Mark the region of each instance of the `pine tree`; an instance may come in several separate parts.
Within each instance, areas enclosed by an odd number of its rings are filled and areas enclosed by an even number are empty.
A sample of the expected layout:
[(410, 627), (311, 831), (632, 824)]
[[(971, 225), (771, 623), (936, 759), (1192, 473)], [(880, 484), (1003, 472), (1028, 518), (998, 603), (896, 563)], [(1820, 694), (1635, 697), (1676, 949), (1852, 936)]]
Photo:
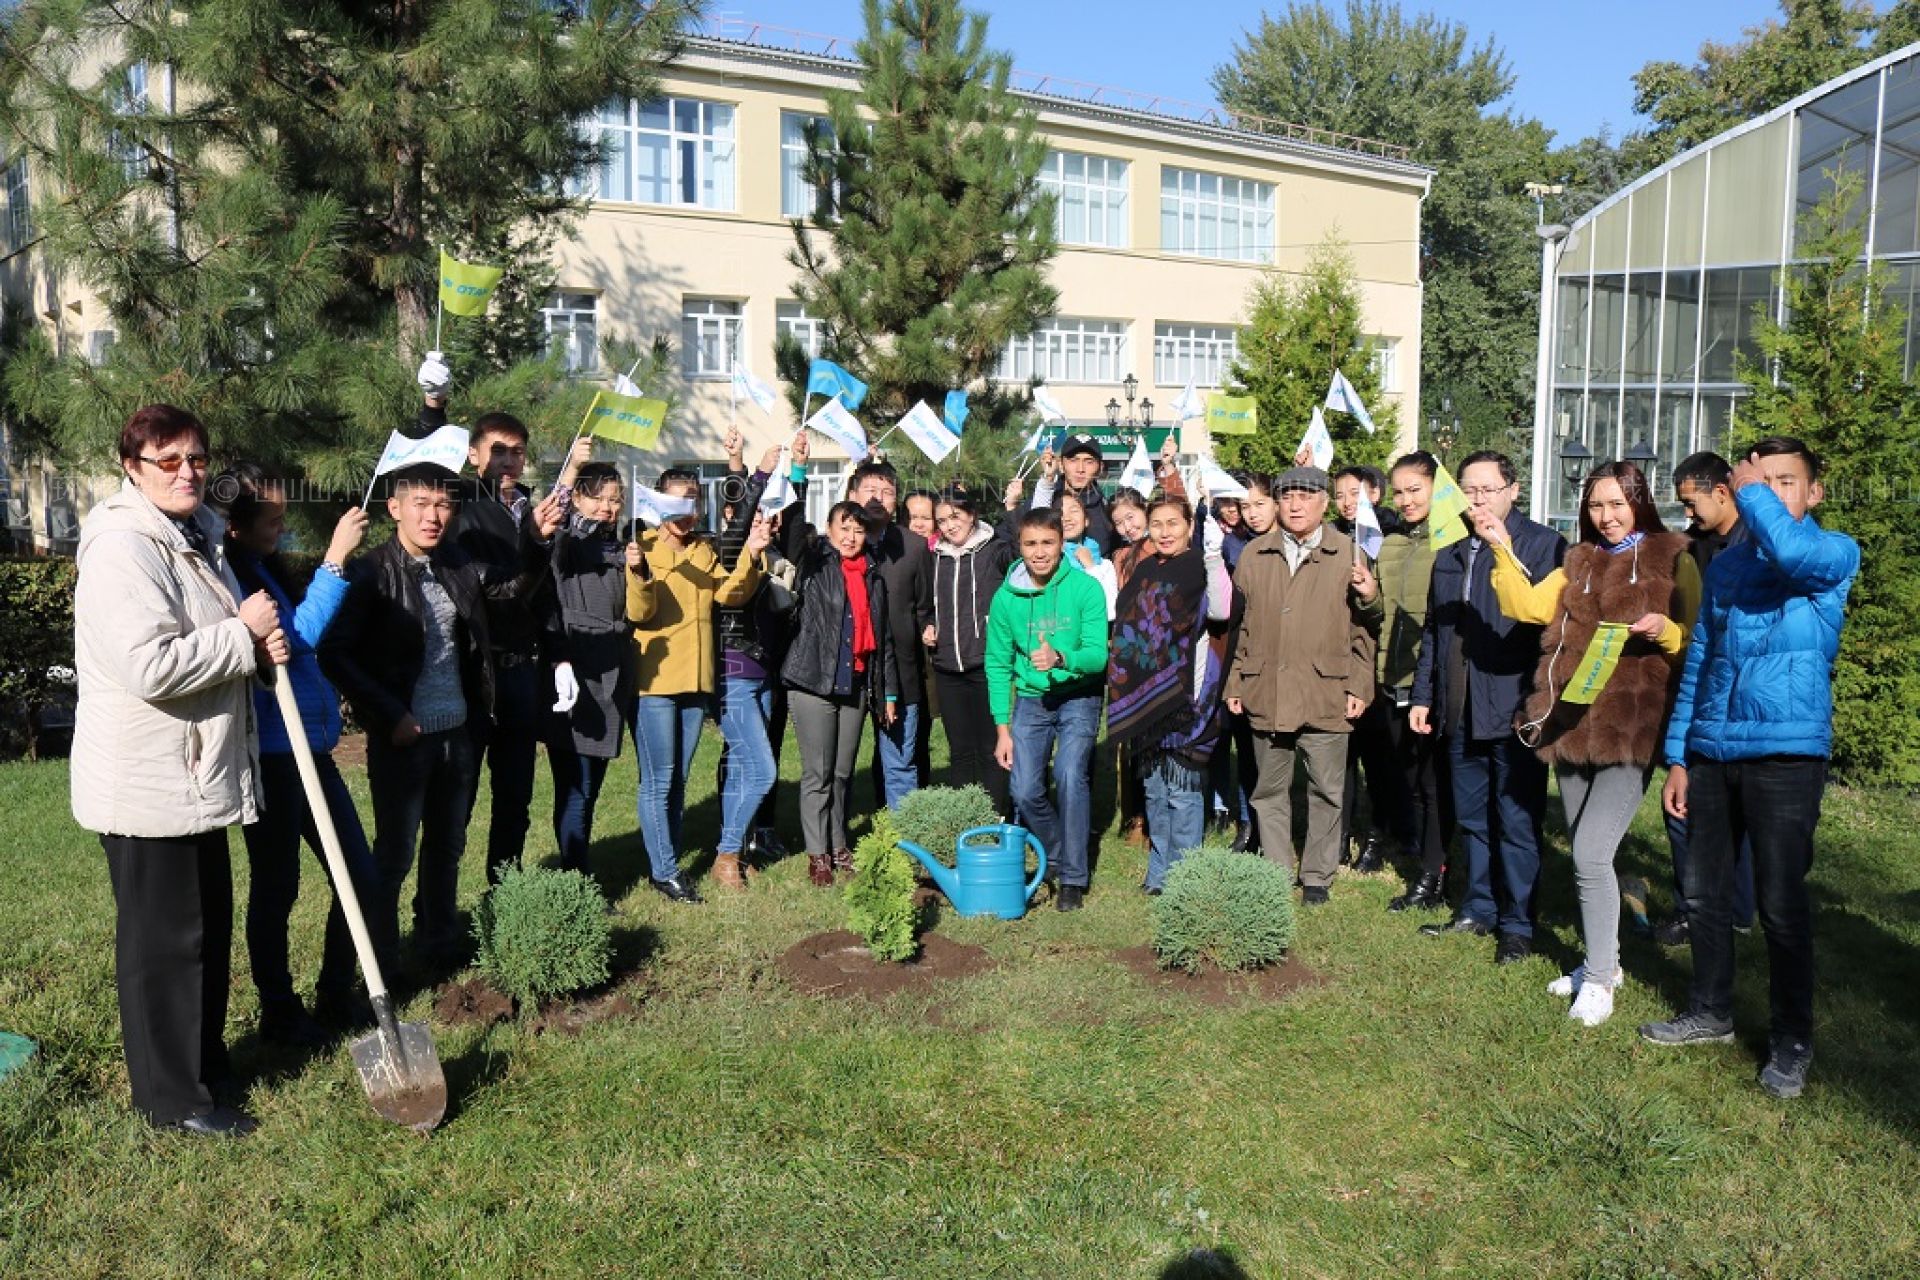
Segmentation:
[(394, 0), (381, 4), (262, 0), (27, 0), (0, 19), (0, 90), (15, 149), (26, 149), (42, 177), (35, 214), (54, 267), (100, 295), (117, 335), (111, 358), (97, 368), (34, 339), (7, 367), (7, 400), (67, 453), (96, 459), (133, 406), (161, 397), (191, 406), (209, 425), (222, 456), (248, 453), (338, 486), (366, 476), (387, 430), (411, 420), (410, 366), (432, 341), (438, 248), (508, 269), (488, 317), (448, 322), (443, 345), (454, 356), (454, 409), (508, 407), (557, 434), (581, 409), (547, 360), (538, 309), (551, 284), (551, 248), (585, 206), (566, 187), (600, 157), (577, 123), (607, 100), (651, 94), (657, 67), (700, 0)]
[(1763, 361), (1743, 361), (1739, 373), (1753, 397), (1738, 419), (1732, 449), (1736, 457), (1759, 438), (1784, 434), (1802, 439), (1827, 461), (1826, 498), (1814, 514), (1821, 524), (1851, 535), (1862, 548), (1862, 567), (1852, 586), (1835, 678), (1835, 766), (1851, 782), (1912, 787), (1920, 783), (1920, 727), (1908, 712), (1920, 703), (1920, 639), (1912, 625), (1913, 604), (1920, 599), (1920, 526), (1913, 513), (1914, 459), (1920, 448), (1920, 400), (1902, 372), (1906, 317), (1886, 299), (1892, 272), (1882, 262), (1863, 267), (1864, 221), (1857, 212), (1862, 183), (1858, 173), (1827, 171), (1834, 188), (1802, 219), (1795, 250), (1801, 264), (1783, 276), (1789, 321), (1780, 326), (1762, 306), (1755, 336)]
[[(830, 195), (810, 220), (794, 222), (796, 294), (809, 313), (823, 319), (823, 355), (850, 370), (871, 386), (860, 412), (874, 437), (922, 399), (937, 411), (948, 389), (969, 389), (973, 402), (961, 449), (939, 474), (1003, 478), (1022, 441), (1015, 420), (1028, 405), (1025, 394), (993, 385), (990, 378), (1009, 340), (1031, 332), (1055, 310), (1058, 298), (1045, 269), (1055, 250), (1053, 201), (1038, 184), (1048, 145), (1034, 133), (1035, 119), (1009, 92), (1010, 59), (986, 48), (986, 19), (951, 0), (864, 0), (865, 35), (855, 48), (864, 68), (859, 89), (827, 94), (830, 127), (810, 133), (807, 172), (815, 188)], [(803, 401), (808, 356), (796, 342), (782, 338), (775, 359), (796, 410)], [(904, 441), (896, 456), (915, 452)]]
[(1231, 394), (1252, 394), (1258, 401), (1259, 431), (1256, 435), (1215, 437), (1216, 456), (1227, 466), (1269, 472), (1289, 468), (1316, 407), (1324, 402), (1336, 368), (1344, 372), (1372, 414), (1377, 430), (1371, 434), (1348, 414), (1322, 411), (1335, 446), (1335, 465), (1383, 465), (1392, 457), (1395, 441), (1393, 419), (1380, 396), (1378, 375), (1361, 322), (1361, 307), (1352, 261), (1339, 241), (1330, 238), (1312, 251), (1305, 273), (1294, 281), (1277, 273), (1265, 273), (1251, 288), (1247, 325), (1240, 335), (1238, 359), (1229, 372)]

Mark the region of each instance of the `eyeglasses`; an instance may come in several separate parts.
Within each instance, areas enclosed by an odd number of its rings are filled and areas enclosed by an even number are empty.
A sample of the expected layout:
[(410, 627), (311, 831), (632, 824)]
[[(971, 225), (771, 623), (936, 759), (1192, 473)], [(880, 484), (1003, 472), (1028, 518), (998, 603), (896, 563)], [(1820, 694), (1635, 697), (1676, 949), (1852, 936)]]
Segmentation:
[(203, 453), (190, 453), (183, 455), (169, 455), (158, 458), (138, 456), (139, 461), (152, 465), (169, 475), (177, 474), (183, 466), (188, 466), (197, 471), (204, 472), (210, 467), (210, 455)]
[(1485, 487), (1462, 487), (1462, 493), (1470, 499), (1485, 498), (1494, 496), (1513, 486), (1506, 484), (1502, 484), (1497, 486)]

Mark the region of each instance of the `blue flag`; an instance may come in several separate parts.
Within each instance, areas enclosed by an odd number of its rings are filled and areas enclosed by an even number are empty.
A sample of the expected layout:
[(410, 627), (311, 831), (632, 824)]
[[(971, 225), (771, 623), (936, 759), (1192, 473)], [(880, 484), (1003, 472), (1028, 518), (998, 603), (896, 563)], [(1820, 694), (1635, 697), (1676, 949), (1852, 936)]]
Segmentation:
[(967, 393), (963, 390), (953, 390), (946, 393), (942, 413), (943, 420), (948, 429), (957, 435), (961, 433), (964, 423), (968, 416)]
[(834, 362), (824, 359), (815, 359), (810, 364), (806, 391), (807, 395), (821, 395), (830, 398), (839, 394), (846, 409), (858, 409), (868, 392), (868, 385), (856, 378)]

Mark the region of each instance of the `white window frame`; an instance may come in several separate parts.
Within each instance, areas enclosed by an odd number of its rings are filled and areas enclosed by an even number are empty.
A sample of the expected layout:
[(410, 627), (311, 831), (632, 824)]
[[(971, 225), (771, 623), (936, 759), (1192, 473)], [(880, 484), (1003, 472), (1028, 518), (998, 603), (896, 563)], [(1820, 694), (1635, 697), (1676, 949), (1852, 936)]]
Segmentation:
[(819, 358), (824, 347), (825, 331), (824, 320), (809, 314), (803, 303), (794, 299), (781, 299), (776, 304), (776, 328), (778, 333), (790, 336), (799, 344), (810, 360)]
[(3, 178), (6, 203), (7, 249), (10, 253), (24, 249), (33, 237), (29, 165), (28, 156), (23, 152), (15, 157), (6, 167)]
[(1049, 384), (1112, 385), (1119, 383), (1127, 372), (1127, 324), (1122, 321), (1066, 316), (1050, 318), (1030, 334), (1009, 340), (994, 374), (999, 381), (1026, 383), (1036, 375)]
[(1154, 384), (1163, 387), (1183, 387), (1190, 380), (1198, 387), (1219, 387), (1238, 358), (1238, 330), (1231, 326), (1176, 322), (1156, 322), (1154, 333)]
[[(609, 148), (601, 166), (575, 180), (572, 191), (598, 201), (662, 207), (700, 208), (728, 212), (737, 210), (739, 162), (736, 103), (683, 96), (609, 103), (579, 126), (596, 134)], [(646, 151), (657, 156), (656, 146), (664, 139), (666, 199), (642, 198), (638, 162), (643, 138), (653, 144)], [(643, 179), (652, 188), (660, 188), (663, 179), (657, 174)], [(688, 110), (693, 114), (692, 128), (684, 127)], [(693, 199), (684, 198), (684, 189), (691, 184)]]
[(783, 111), (781, 115), (780, 150), (780, 171), (781, 213), (784, 218), (808, 220), (817, 217), (830, 217), (838, 206), (840, 195), (839, 183), (835, 183), (830, 191), (823, 192), (805, 180), (805, 166), (808, 154), (803, 129), (809, 123), (818, 124), (823, 142), (831, 146), (834, 136), (831, 119), (814, 113)]
[[(1087, 153), (1054, 150), (1049, 152), (1039, 174), (1040, 187), (1055, 195), (1055, 235), (1060, 244), (1123, 249), (1129, 247), (1129, 211), (1130, 163), (1123, 159)], [(1084, 209), (1084, 233), (1078, 236), (1069, 235), (1069, 203), (1077, 201)]]
[(593, 376), (600, 371), (598, 316), (599, 295), (591, 291), (556, 289), (542, 309), (550, 352), (556, 345), (564, 348), (566, 373), (573, 376)]
[(1397, 394), (1401, 391), (1399, 365), (1399, 338), (1376, 336), (1371, 339), (1372, 345), (1370, 359), (1378, 379), (1379, 388), (1382, 393)]
[[(682, 300), (682, 373), (689, 380), (730, 379), (744, 321), (742, 301), (733, 299), (688, 296)], [(714, 344), (714, 362), (707, 359), (709, 343)]]
[(1161, 234), (1163, 251), (1173, 255), (1271, 264), (1277, 239), (1277, 221), (1274, 184), (1205, 171), (1163, 166), (1161, 188)]
[[(147, 111), (149, 75), (145, 62), (134, 62), (125, 69), (123, 81), (113, 94), (112, 108), (118, 116), (141, 116)], [(136, 136), (123, 133), (119, 130), (110, 130), (108, 137), (108, 153), (122, 166), (128, 183), (137, 183), (145, 177), (147, 170), (147, 154)]]

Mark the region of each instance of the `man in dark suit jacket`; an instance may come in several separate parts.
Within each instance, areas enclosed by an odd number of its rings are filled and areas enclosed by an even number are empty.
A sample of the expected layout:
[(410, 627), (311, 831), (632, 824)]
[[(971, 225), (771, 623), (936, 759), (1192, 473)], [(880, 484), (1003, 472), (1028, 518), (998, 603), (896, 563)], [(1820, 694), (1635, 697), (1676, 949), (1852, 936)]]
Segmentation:
[[(1538, 627), (1514, 622), (1501, 612), (1491, 585), (1492, 553), (1478, 537), (1468, 537), (1436, 553), (1420, 660), (1411, 694), (1409, 725), (1415, 732), (1442, 734), (1449, 754), (1457, 824), (1465, 847), (1468, 876), (1459, 905), (1450, 922), (1423, 926), (1422, 934), (1500, 932), (1495, 962), (1505, 964), (1525, 959), (1531, 952), (1534, 894), (1540, 871), (1540, 827), (1548, 790), (1545, 764), (1517, 738), (1514, 713), (1523, 705), (1540, 652)], [(1516, 468), (1508, 457), (1491, 451), (1471, 454), (1462, 465), (1458, 482), (1472, 504), (1492, 511), (1512, 532), (1513, 550), (1536, 582), (1561, 564), (1567, 547), (1561, 535), (1512, 511), (1519, 494)], [(1498, 847), (1500, 875), (1495, 881), (1493, 853)]]

